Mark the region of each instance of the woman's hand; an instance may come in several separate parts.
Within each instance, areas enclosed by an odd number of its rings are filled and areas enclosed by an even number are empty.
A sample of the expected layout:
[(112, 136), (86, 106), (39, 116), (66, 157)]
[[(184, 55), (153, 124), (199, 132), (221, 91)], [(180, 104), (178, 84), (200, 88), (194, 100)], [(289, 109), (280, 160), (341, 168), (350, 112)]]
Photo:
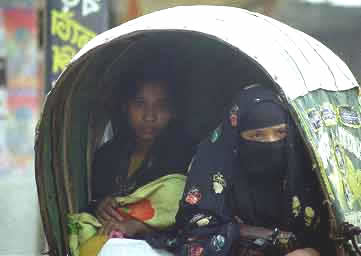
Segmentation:
[(110, 222), (121, 222), (123, 221), (123, 217), (116, 211), (117, 203), (114, 198), (110, 197), (107, 197), (101, 201), (98, 205), (95, 211), (96, 216), (102, 224), (104, 224)]
[(287, 254), (286, 256), (320, 256), (320, 253), (316, 250), (312, 248), (304, 248), (302, 249), (298, 249), (294, 251)]
[(135, 235), (135, 234), (144, 233), (150, 230), (146, 225), (139, 221), (132, 219), (128, 220), (120, 221), (109, 221), (103, 224), (103, 226), (98, 233), (109, 236), (113, 231), (114, 231), (122, 233), (123, 235), (127, 237), (131, 237)]

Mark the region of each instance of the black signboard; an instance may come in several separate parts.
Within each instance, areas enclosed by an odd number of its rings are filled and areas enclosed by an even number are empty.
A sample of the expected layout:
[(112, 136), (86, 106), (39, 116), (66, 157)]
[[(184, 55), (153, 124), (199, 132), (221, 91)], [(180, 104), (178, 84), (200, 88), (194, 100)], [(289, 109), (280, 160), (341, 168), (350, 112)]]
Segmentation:
[(60, 74), (65, 68), (75, 54), (90, 40), (98, 34), (108, 29), (108, 0), (48, 0), (46, 3), (46, 20), (45, 24), (46, 28), (46, 37), (45, 41), (46, 51), (46, 68), (45, 91), (49, 91)]

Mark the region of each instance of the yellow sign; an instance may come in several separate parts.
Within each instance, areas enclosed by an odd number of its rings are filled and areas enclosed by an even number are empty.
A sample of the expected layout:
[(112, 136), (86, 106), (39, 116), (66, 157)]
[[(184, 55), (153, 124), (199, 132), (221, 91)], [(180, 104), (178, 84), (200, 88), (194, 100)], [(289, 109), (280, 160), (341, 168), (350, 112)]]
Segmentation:
[(74, 55), (75, 55), (76, 51), (74, 48), (68, 45), (62, 46), (63, 47), (55, 45), (52, 47), (53, 55), (53, 62), (52, 71), (53, 73), (62, 72), (65, 68), (68, 63), (70, 63), (71, 60)]
[(74, 45), (76, 45), (79, 49), (83, 47), (89, 40), (96, 36), (96, 33), (83, 26), (73, 19), (72, 20), (73, 14), (72, 12), (64, 12), (56, 10), (51, 10), (51, 34), (59, 38), (65, 42), (69, 42)]

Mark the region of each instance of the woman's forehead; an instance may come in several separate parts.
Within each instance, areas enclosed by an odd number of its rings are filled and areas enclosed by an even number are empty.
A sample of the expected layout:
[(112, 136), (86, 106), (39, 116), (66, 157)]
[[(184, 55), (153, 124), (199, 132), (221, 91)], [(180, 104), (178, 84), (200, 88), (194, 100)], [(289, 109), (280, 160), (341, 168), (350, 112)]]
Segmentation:
[(156, 81), (147, 81), (149, 82), (144, 82), (140, 84), (139, 83), (139, 88), (137, 94), (137, 96), (144, 96), (142, 97), (151, 96), (161, 98), (167, 98), (168, 96), (168, 90), (166, 82)]
[(286, 124), (288, 119), (287, 116), (287, 112), (279, 104), (271, 102), (261, 102), (263, 103), (254, 104), (247, 109), (244, 114), (239, 116), (240, 120), (240, 125), (239, 129), (242, 131), (248, 130), (265, 128), (279, 125)]

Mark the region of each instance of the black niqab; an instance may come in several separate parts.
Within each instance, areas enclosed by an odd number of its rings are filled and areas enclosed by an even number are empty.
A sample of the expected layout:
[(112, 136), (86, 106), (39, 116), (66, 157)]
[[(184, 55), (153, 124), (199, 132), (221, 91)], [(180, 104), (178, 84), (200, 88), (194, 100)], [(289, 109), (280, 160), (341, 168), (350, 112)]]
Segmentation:
[[(236, 186), (233, 187), (235, 204), (233, 203), (235, 214), (241, 216), (244, 221), (253, 225), (261, 226), (271, 228), (282, 226), (282, 220), (283, 216), (279, 213), (282, 209), (282, 186), (287, 166), (286, 144), (287, 142), (286, 138), (277, 141), (267, 142), (263, 142), (247, 140), (240, 136), (239, 145), (239, 161), (240, 167), (239, 171), (234, 174)], [(277, 103), (271, 98), (267, 98), (265, 95), (259, 94), (259, 98), (252, 105), (247, 106), (250, 110), (241, 117), (241, 121), (238, 129), (240, 133), (250, 130), (267, 128), (288, 123), (287, 113), (284, 108)]]

